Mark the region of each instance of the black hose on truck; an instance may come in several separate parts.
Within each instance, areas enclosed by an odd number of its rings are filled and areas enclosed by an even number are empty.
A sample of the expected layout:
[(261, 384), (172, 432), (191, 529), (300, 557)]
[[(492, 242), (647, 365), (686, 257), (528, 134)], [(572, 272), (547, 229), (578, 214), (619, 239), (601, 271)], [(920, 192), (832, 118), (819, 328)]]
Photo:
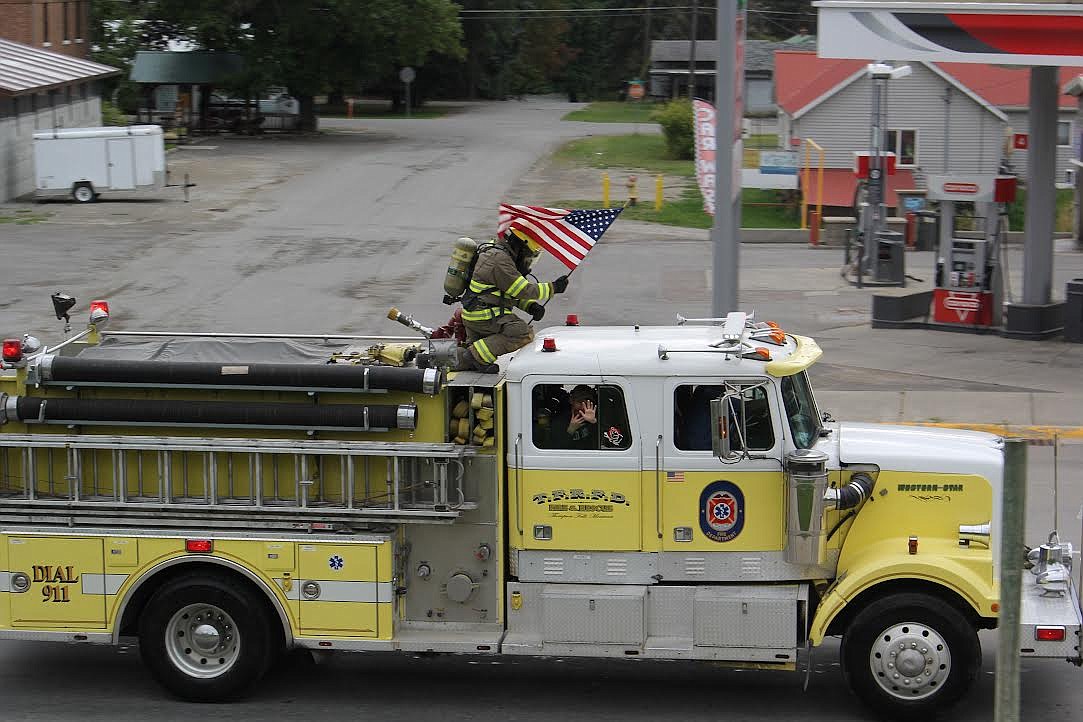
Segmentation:
[(836, 509), (843, 510), (855, 508), (866, 499), (870, 497), (874, 487), (875, 481), (866, 473), (857, 473), (852, 475), (848, 484), (838, 490), (838, 500)]
[(418, 409), (416, 405), (362, 405), (340, 404), (312, 405), (277, 403), (117, 399), (89, 399), (20, 397), (8, 400), (8, 412), (14, 405), (15, 420), (27, 423), (124, 425), (154, 424), (159, 425), (265, 427), (311, 429), (320, 428), (359, 430), (416, 429)]
[(124, 360), (50, 356), (42, 359), (39, 368), (43, 385), (70, 385), (121, 384), (129, 386), (176, 386), (308, 388), (367, 391), (381, 390), (434, 394), (440, 390), (440, 373), (435, 369), (325, 364), (270, 364)]

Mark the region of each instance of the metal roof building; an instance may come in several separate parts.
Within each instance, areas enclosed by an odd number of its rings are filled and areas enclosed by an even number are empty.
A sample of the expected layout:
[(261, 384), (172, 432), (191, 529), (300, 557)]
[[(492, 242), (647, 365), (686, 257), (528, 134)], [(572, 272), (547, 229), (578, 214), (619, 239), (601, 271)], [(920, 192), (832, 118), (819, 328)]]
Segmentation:
[(132, 82), (150, 85), (206, 85), (215, 86), (226, 84), (243, 70), (243, 60), (237, 53), (213, 51), (189, 51), (183, 52), (161, 51), (138, 51), (135, 56), (129, 77)]
[(35, 188), (32, 149), (33, 132), (61, 127), (92, 127), (101, 125), (100, 80), (120, 74), (118, 69), (79, 58), (0, 39), (0, 203), (31, 192)]
[(73, 84), (96, 80), (120, 74), (121, 70), (90, 61), (36, 48), (0, 38), (0, 94), (13, 96), (44, 92)]

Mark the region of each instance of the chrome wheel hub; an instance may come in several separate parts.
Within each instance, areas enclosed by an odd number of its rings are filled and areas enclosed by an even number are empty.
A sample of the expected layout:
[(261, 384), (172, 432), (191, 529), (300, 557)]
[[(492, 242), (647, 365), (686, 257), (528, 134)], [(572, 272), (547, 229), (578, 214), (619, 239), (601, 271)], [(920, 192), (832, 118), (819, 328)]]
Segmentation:
[(869, 660), (873, 677), (883, 690), (892, 696), (901, 699), (920, 699), (928, 697), (938, 692), (950, 675), (951, 667), (950, 651), (944, 638), (935, 629), (920, 623), (908, 622), (894, 625), (884, 630), (874, 641), (871, 647)]
[(226, 673), (238, 660), (240, 649), (240, 639), (235, 622), (228, 613), (214, 605), (201, 603), (186, 606), (175, 613), (166, 627), (166, 651), (173, 665), (189, 676), (200, 678), (213, 678)]

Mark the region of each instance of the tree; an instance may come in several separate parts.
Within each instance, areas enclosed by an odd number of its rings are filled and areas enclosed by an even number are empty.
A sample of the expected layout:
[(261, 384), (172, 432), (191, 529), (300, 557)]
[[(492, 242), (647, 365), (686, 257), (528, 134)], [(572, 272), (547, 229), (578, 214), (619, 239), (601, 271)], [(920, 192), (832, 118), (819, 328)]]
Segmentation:
[(137, 3), (151, 33), (158, 39), (185, 39), (204, 49), (236, 51), (245, 58), (248, 71), (240, 82), (253, 91), (270, 85), (285, 85), (301, 103), (302, 128), (315, 128), (314, 96), (338, 89), (355, 90), (395, 72), (402, 65), (423, 65), (429, 57), (438, 54), (458, 59), (464, 56), (457, 6), (449, 0), (145, 0)]

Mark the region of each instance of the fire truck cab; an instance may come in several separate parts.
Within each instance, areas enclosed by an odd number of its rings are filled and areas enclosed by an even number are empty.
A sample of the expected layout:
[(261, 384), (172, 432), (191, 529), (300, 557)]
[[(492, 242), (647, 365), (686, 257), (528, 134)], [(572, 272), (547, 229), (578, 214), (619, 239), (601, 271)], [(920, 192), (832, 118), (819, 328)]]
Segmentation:
[[(836, 422), (818, 408), (806, 371), (822, 354), (815, 342), (741, 313), (668, 327), (560, 327), (546, 330), (491, 375), (416, 367), (414, 359), (436, 342), (407, 338), (105, 332), (109, 309), (99, 306), (87, 329), (50, 349), (31, 339), (5, 341), (0, 383), (0, 638), (111, 644), (136, 635), (151, 673), (172, 692), (187, 699), (224, 700), (245, 692), (286, 648), (699, 660), (796, 670), (800, 651), (841, 634), (843, 672), (863, 701), (890, 714), (942, 708), (964, 695), (981, 665), (977, 630), (996, 627), (999, 598), (997, 546), (1003, 464), (1001, 438), (965, 431)], [(1024, 655), (1080, 662), (1080, 609), (1071, 574), (1072, 547), (1050, 538), (1024, 577)]]

